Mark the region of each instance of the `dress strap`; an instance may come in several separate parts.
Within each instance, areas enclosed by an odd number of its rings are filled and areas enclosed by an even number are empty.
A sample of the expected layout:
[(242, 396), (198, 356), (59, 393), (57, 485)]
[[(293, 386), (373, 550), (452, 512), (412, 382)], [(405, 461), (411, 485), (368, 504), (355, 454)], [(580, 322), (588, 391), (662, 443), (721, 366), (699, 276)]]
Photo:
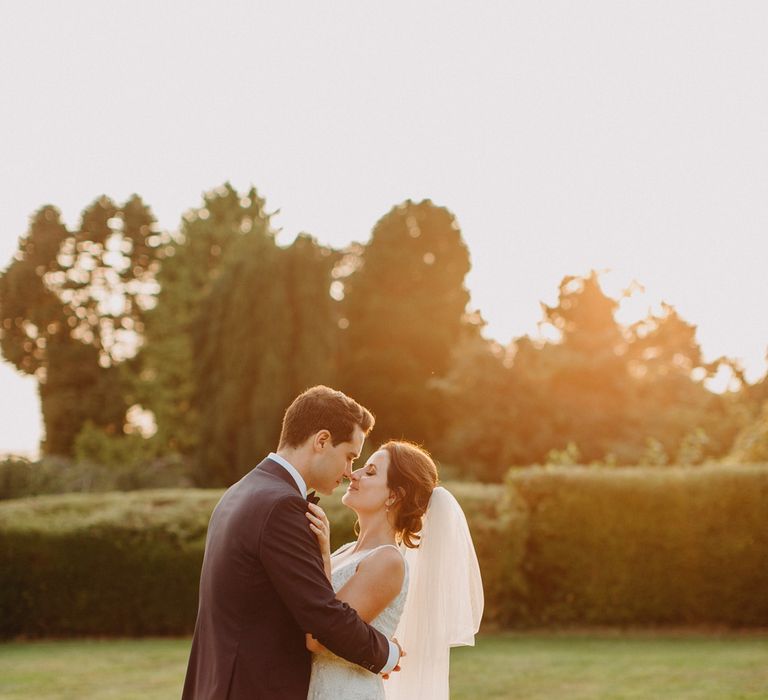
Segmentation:
[(403, 554), (398, 546), (391, 544), (386, 544), (375, 547), (367, 552), (361, 557), (361, 561), (380, 549), (384, 548), (389, 547), (396, 549), (401, 556), (403, 556)]
[(337, 555), (340, 554), (348, 549), (355, 544), (355, 540), (351, 542), (345, 543), (345, 544), (341, 546), (331, 554), (332, 557)]

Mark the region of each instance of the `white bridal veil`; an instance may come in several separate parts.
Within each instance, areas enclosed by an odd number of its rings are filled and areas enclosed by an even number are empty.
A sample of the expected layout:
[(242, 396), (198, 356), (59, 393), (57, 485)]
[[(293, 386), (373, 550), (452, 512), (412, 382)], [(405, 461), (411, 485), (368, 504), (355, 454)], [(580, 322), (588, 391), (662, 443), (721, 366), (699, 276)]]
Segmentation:
[(424, 518), (419, 548), (406, 550), (410, 581), (405, 607), (395, 635), (406, 654), (401, 663), (401, 670), (384, 682), (387, 700), (447, 700), (449, 696), (449, 674), (450, 646), (474, 645), (474, 635), (478, 631), (484, 605), (483, 589), (478, 562), (465, 516), (454, 496), (444, 487), (435, 487)]

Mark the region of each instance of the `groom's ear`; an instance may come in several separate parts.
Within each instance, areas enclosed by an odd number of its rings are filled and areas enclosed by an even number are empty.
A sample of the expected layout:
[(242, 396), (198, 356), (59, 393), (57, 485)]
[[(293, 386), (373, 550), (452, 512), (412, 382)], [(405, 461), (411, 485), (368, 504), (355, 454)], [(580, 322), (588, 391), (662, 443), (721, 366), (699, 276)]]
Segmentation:
[(313, 446), (316, 451), (321, 451), (328, 447), (332, 445), (331, 436), (330, 432), (326, 429), (322, 429), (315, 434), (313, 440)]

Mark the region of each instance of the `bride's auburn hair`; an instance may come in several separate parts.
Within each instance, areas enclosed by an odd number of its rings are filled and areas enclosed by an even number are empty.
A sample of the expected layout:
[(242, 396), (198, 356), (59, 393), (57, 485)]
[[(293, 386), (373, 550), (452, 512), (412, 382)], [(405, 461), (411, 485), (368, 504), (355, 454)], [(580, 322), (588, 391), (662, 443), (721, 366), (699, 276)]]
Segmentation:
[(408, 548), (417, 548), (420, 537), (419, 533), (422, 527), (422, 519), (426, 511), (433, 490), (439, 483), (437, 467), (429, 453), (418, 445), (404, 441), (389, 441), (378, 449), (387, 451), (390, 460), (387, 472), (387, 487), (396, 494), (394, 525), (398, 539)]

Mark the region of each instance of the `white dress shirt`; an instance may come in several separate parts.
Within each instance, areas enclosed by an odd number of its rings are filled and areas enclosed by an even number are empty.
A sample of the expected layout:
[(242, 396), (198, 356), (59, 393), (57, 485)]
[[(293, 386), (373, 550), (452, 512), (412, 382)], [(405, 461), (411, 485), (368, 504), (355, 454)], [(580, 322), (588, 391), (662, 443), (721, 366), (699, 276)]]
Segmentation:
[(296, 483), (302, 496), (306, 499), (307, 493), (307, 489), (305, 481), (297, 469), (284, 458), (276, 453), (272, 452), (268, 454), (268, 458), (276, 462), (286, 469)]
[[(291, 476), (297, 485), (302, 496), (306, 499), (307, 493), (307, 488), (306, 483), (297, 469), (284, 458), (276, 453), (272, 452), (268, 454), (268, 458), (282, 466)], [(383, 674), (391, 672), (398, 663), (400, 656), (399, 647), (389, 639), (389, 656), (386, 664), (379, 673)]]

